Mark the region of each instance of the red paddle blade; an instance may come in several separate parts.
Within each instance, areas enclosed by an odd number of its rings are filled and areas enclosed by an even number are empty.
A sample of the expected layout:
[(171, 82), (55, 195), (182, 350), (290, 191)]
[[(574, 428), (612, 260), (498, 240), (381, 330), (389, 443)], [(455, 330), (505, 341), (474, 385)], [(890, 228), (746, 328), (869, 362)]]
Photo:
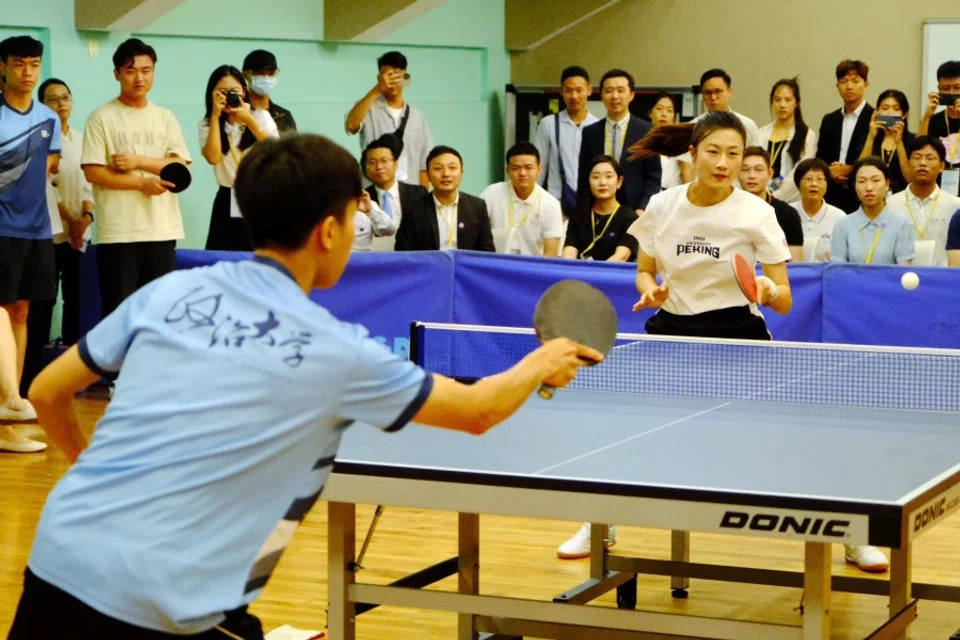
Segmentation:
[(741, 254), (734, 254), (731, 259), (731, 264), (734, 276), (743, 294), (752, 303), (757, 303), (759, 299), (755, 267), (749, 263)]

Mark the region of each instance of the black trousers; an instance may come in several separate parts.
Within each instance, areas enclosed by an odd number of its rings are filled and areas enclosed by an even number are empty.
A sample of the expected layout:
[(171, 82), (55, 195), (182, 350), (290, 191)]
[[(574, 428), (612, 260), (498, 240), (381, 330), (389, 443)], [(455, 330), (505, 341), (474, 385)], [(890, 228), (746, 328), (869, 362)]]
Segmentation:
[(220, 186), (214, 201), (205, 249), (223, 251), (253, 251), (253, 245), (251, 237), (244, 219), (231, 217), (231, 188)]
[(97, 244), (98, 267), (103, 317), (108, 316), (128, 297), (141, 287), (175, 269), (175, 240), (170, 241)]
[(720, 309), (693, 315), (677, 315), (661, 309), (647, 321), (645, 328), (648, 334), (660, 335), (755, 340), (772, 340), (763, 318), (752, 313), (747, 306)]
[(202, 633), (188, 636), (169, 634), (139, 627), (120, 621), (100, 613), (62, 590), (40, 579), (28, 569), (25, 574), (24, 588), (9, 635), (8, 640), (174, 640), (186, 638), (198, 640), (223, 640), (239, 638), (243, 640), (263, 640), (264, 636), (260, 620), (247, 612), (246, 607), (227, 613), (227, 619), (216, 628)]
[[(64, 345), (72, 345), (77, 342), (79, 331), (79, 276), (81, 253), (73, 248), (68, 241), (54, 245), (56, 284), (63, 298), (61, 329), (61, 340)], [(39, 300), (31, 302), (29, 312), (27, 342), (23, 373), (21, 381), (21, 395), (25, 397), (31, 383), (43, 367), (43, 349), (48, 344), (56, 298), (48, 300)]]

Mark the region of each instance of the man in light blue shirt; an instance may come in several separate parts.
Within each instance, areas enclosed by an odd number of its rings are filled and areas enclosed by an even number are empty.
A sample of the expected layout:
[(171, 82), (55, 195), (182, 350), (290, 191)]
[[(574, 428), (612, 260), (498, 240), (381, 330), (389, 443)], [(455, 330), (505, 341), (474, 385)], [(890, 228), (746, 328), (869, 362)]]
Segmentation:
[[(548, 342), (510, 370), (468, 386), (425, 372), (369, 338), (364, 327), (341, 322), (306, 296), (313, 289), (336, 285), (349, 260), (361, 183), (357, 162), (347, 151), (321, 136), (301, 135), (258, 144), (245, 157), (236, 176), (236, 196), (256, 248), (255, 259), (171, 273), (145, 286), (37, 377), (29, 393), (47, 435), (74, 464), (50, 494), (39, 523), (10, 639), (156, 640), (194, 634), (195, 638), (263, 640), (260, 624), (245, 609), (263, 589), (297, 527), (320, 496), (344, 430), (356, 421), (394, 432), (410, 421), (480, 434), (515, 411), (543, 381), (560, 387), (574, 378), (579, 358), (596, 359), (600, 354), (564, 340)], [(103, 376), (118, 377), (115, 394), (88, 445), (79, 425), (73, 395)]]
[(887, 208), (885, 200), (889, 188), (888, 167), (880, 158), (868, 157), (856, 163), (851, 172), (851, 178), (861, 205), (858, 210), (836, 223), (831, 240), (831, 261), (867, 264), (910, 264), (914, 254), (914, 231), (910, 220), (904, 215)]
[(571, 66), (563, 70), (561, 78), (561, 90), (566, 108), (559, 113), (541, 118), (533, 142), (545, 164), (546, 169), (537, 182), (561, 202), (564, 214), (569, 215), (575, 207), (578, 184), (580, 147), (583, 128), (600, 119), (588, 111), (587, 106), (592, 89), (587, 71), (581, 67)]

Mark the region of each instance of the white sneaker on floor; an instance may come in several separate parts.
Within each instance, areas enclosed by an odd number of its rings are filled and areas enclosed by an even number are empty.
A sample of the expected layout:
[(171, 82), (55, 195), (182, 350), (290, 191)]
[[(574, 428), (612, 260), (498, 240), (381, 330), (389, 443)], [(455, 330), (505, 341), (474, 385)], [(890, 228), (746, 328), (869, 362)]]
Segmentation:
[[(591, 524), (585, 522), (573, 536), (558, 547), (557, 554), (560, 559), (576, 559), (590, 557), (590, 550)], [(608, 535), (604, 542), (604, 547), (608, 548), (612, 546), (616, 543), (616, 529), (615, 525), (609, 525), (608, 530)]]
[(47, 448), (47, 444), (27, 438), (11, 427), (9, 426), (0, 426), (0, 452), (27, 453), (31, 453), (43, 451)]
[(23, 407), (19, 410), (4, 406), (0, 406), (0, 421), (19, 422), (37, 421), (37, 417), (36, 410), (28, 400), (22, 399)]
[(874, 572), (878, 573), (887, 571), (889, 564), (887, 556), (877, 548), (873, 546), (849, 545), (844, 545), (845, 549), (845, 560), (849, 563), (856, 565), (861, 570), (867, 572)]

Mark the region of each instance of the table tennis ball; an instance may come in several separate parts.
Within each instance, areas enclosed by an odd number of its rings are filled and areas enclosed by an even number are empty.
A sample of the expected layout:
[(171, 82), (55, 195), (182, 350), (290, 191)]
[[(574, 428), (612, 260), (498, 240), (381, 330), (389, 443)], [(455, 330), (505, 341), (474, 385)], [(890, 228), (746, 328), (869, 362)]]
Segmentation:
[(919, 278), (917, 274), (913, 272), (907, 272), (903, 274), (901, 280), (901, 284), (904, 289), (909, 290), (914, 290), (918, 287), (920, 282)]

